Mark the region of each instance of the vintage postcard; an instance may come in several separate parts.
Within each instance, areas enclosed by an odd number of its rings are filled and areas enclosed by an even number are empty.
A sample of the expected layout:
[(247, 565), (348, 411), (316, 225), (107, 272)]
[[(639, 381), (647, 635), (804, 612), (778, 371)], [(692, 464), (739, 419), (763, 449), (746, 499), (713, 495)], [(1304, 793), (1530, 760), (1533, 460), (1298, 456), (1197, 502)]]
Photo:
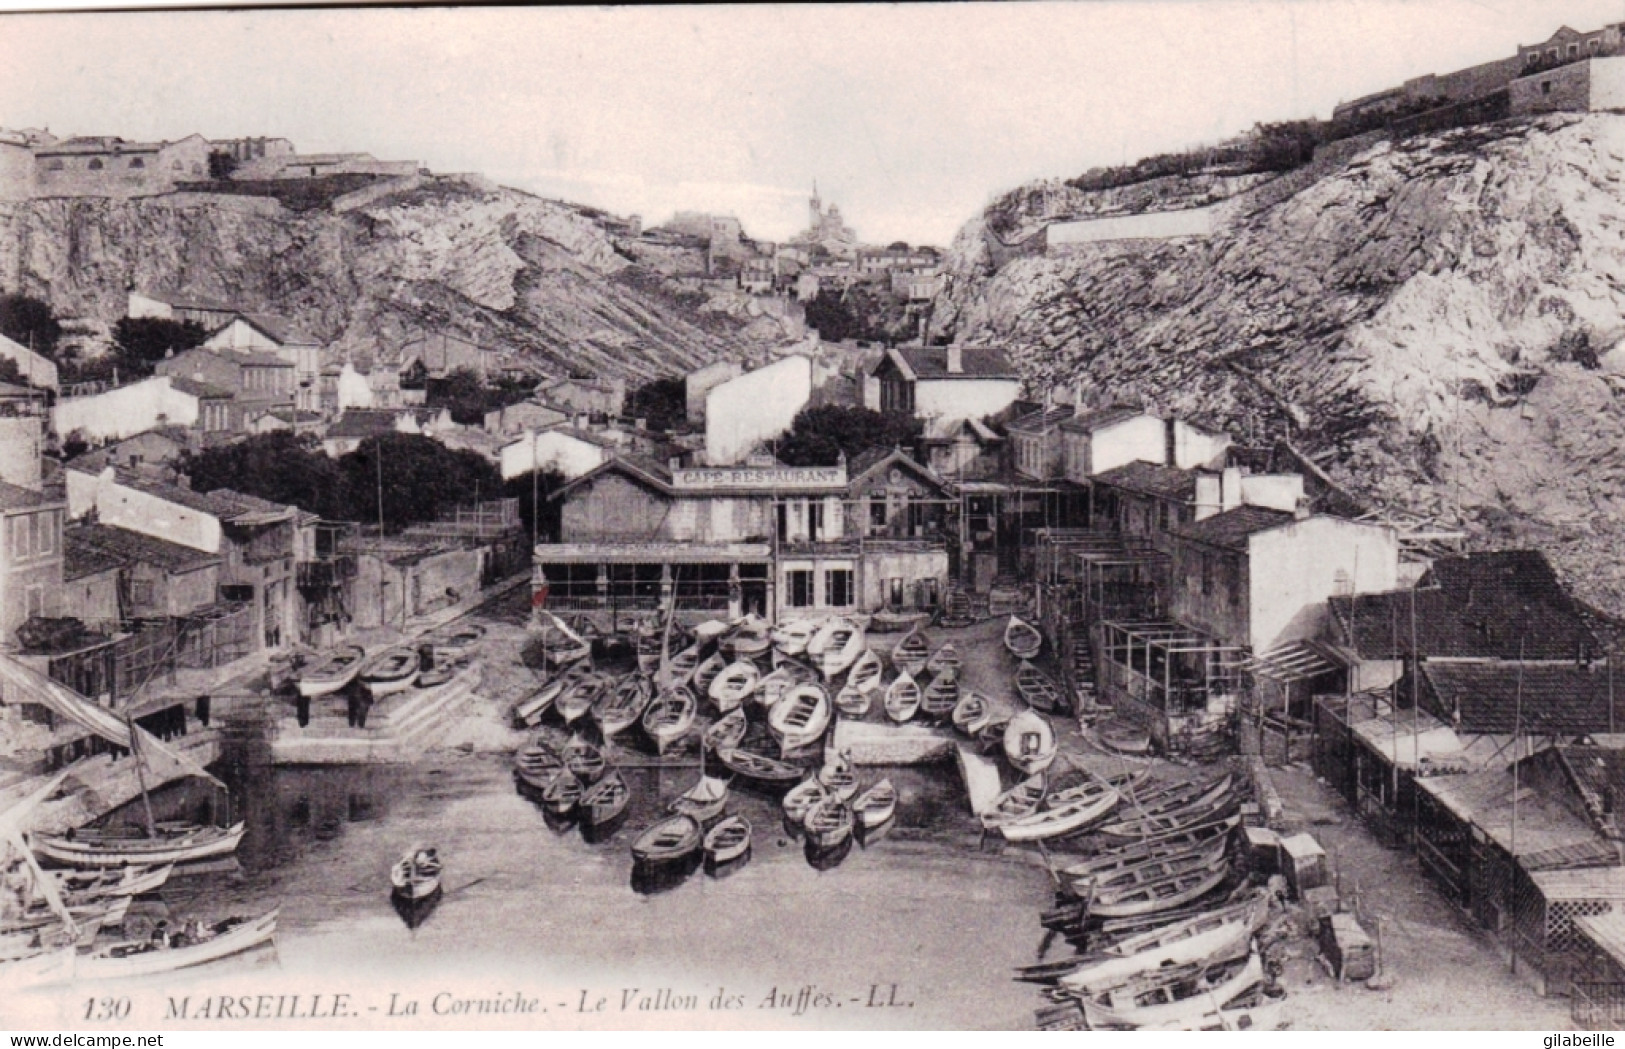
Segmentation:
[(0, 12), (0, 1028), (41, 1032), (521, 1029), (1589, 1030), (1625, 1024), (1625, 708), (1613, 686), (1625, 596), (1625, 14), (1614, 1), (1123, 2), (712, 7), (324, 7)]

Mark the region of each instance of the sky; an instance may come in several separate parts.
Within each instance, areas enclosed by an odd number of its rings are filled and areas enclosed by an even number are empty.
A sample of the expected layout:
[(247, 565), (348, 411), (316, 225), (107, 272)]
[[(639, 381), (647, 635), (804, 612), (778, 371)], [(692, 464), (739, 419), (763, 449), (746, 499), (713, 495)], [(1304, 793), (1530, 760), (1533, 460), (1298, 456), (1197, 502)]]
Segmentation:
[(136, 140), (263, 135), (290, 138), (302, 152), (365, 151), (385, 159), (413, 159), (438, 172), (479, 171), (504, 184), (662, 222), (678, 209), (737, 214), (749, 236), (781, 241), (805, 226), (813, 182), (865, 241), (947, 244), (961, 225), (997, 194), (1036, 178), (1056, 178), (1224, 138), (1260, 122), (1330, 114), (1333, 105), (1408, 79), (1503, 57), (1567, 24), (1582, 30), (1625, 19), (1625, 0), (1256, 0), (1095, 0), (1071, 3), (519, 8), (453, 8), (0, 13), (0, 127), (47, 127), (55, 134), (108, 134)]

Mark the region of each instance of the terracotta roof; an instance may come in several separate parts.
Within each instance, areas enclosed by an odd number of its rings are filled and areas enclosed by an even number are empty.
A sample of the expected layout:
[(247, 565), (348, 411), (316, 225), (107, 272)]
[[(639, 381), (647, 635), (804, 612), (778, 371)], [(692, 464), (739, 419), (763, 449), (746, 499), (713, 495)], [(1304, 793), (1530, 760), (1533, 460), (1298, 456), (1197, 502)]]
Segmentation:
[(130, 476), (121, 470), (117, 476), (118, 483), (161, 499), (215, 516), (228, 523), (250, 518), (261, 518), (267, 515), (292, 515), (294, 507), (275, 503), (229, 489), (223, 488), (204, 493), (165, 483)]
[(1135, 461), (1104, 472), (1093, 478), (1094, 483), (1164, 499), (1191, 501), (1195, 500), (1197, 471), (1139, 461)]
[(1013, 419), (1005, 426), (1008, 432), (1042, 433), (1058, 426), (1065, 421), (1073, 417), (1075, 410), (1073, 406), (1067, 405), (1038, 410)]
[(1062, 422), (1062, 428), (1073, 432), (1092, 432), (1145, 414), (1140, 409), (1127, 406), (1114, 406), (1078, 414), (1075, 418)]
[(1584, 610), (1564, 588), (1544, 556), (1536, 550), (1479, 553), (1437, 559), (1415, 589), (1330, 599), (1330, 607), (1349, 645), (1364, 658), (1403, 658), (1414, 650), (1424, 657), (1547, 660), (1573, 660), (1602, 648)]
[(180, 376), (170, 376), (171, 388), (204, 399), (229, 399), (234, 396), (234, 392), (217, 386)]
[(64, 531), (65, 552), (70, 554), (76, 549), (86, 552), (92, 551), (121, 563), (142, 563), (154, 565), (170, 572), (186, 572), (220, 562), (218, 556), (129, 530), (98, 524), (80, 524)]
[(986, 347), (965, 347), (961, 349), (962, 372), (950, 373), (947, 368), (948, 352), (947, 347), (910, 347), (890, 349), (887, 356), (894, 355), (904, 361), (917, 380), (972, 378), (995, 378), (1018, 379), (1018, 374), (1002, 350)]
[(65, 500), (48, 496), (43, 493), (4, 482), (0, 482), (0, 511), (25, 510), (64, 505)]
[(1293, 520), (1293, 513), (1252, 506), (1241, 506), (1194, 523), (1169, 529), (1175, 534), (1210, 545), (1245, 551), (1251, 535), (1274, 528)]
[(1572, 664), (1519, 663), (1503, 661), (1446, 662), (1430, 661), (1422, 664), (1423, 685), (1436, 702), (1439, 716), (1456, 721), (1462, 730), (1479, 733), (1576, 736), (1607, 731), (1618, 718), (1618, 700), (1611, 702), (1608, 672), (1602, 667), (1583, 668)]
[(69, 582), (122, 567), (128, 561), (124, 558), (86, 542), (77, 534), (78, 530), (70, 527), (63, 532), (63, 581)]

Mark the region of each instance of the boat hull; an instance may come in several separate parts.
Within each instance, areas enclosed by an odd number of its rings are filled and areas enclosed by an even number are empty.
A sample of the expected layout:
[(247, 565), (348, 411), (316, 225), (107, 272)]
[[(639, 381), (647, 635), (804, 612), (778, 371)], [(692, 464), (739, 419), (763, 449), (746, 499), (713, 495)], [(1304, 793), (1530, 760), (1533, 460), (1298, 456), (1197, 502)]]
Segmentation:
[(130, 865), (162, 865), (188, 862), (230, 854), (236, 850), (245, 832), (245, 824), (237, 823), (223, 834), (211, 835), (200, 841), (179, 841), (172, 843), (155, 843), (149, 848), (132, 848), (138, 840), (102, 847), (55, 837), (34, 837), (31, 843), (35, 850), (56, 862), (78, 867), (112, 867)]

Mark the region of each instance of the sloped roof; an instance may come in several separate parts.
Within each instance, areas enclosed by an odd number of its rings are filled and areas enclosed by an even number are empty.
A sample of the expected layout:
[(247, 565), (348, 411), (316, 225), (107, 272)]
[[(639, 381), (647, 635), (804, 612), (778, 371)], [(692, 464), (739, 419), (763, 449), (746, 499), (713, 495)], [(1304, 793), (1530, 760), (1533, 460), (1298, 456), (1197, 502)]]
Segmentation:
[(897, 463), (909, 469), (923, 479), (940, 489), (946, 489), (946, 483), (932, 471), (897, 447), (876, 446), (859, 453), (848, 464), (849, 484), (854, 485), (863, 478), (893, 463)]
[(607, 473), (619, 473), (669, 496), (675, 495), (670, 471), (666, 465), (644, 455), (622, 451), (618, 451), (598, 466), (555, 490), (549, 498), (556, 500), (577, 488), (591, 483)]
[(1514, 778), (1509, 768), (1421, 778), (1416, 782), (1459, 818), (1472, 823), (1508, 853), (1515, 855), (1526, 869), (1533, 870), (1613, 864), (1615, 857), (1613, 849), (1586, 819), (1563, 804), (1562, 799), (1519, 783), (1514, 806)]
[(1066, 405), (1037, 410), (1012, 419), (1006, 426), (1008, 432), (1041, 433), (1056, 427), (1073, 416), (1075, 412), (1074, 406)]
[(184, 377), (171, 375), (170, 380), (171, 387), (176, 390), (203, 399), (229, 399), (234, 396), (234, 392), (214, 385)]
[(1173, 533), (1189, 539), (1215, 546), (1245, 551), (1251, 535), (1277, 527), (1293, 520), (1293, 513), (1252, 506), (1242, 506), (1193, 523), (1170, 529)]
[(1445, 662), (1429, 661), (1422, 664), (1423, 682), (1444, 717), (1457, 717), (1461, 729), (1475, 733), (1575, 736), (1609, 731), (1619, 719), (1625, 696), (1612, 699), (1607, 671), (1600, 667), (1583, 668), (1572, 664), (1520, 663), (1503, 661)]
[(1093, 478), (1094, 483), (1164, 499), (1190, 501), (1195, 500), (1197, 471), (1139, 461), (1135, 461), (1100, 473)]
[(1330, 607), (1351, 647), (1364, 658), (1401, 658), (1415, 651), (1425, 657), (1569, 660), (1600, 651), (1601, 644), (1584, 609), (1563, 586), (1542, 553), (1528, 550), (1477, 553), (1436, 559), (1415, 589), (1330, 599)]
[(219, 562), (218, 556), (129, 530), (100, 524), (80, 524), (64, 530), (65, 552), (70, 554), (77, 550), (85, 554), (94, 553), (123, 564), (140, 563), (150, 564), (169, 572), (187, 572)]
[(0, 511), (25, 510), (64, 505), (64, 499), (48, 496), (43, 493), (4, 482), (0, 482)]
[(124, 471), (119, 471), (117, 478), (118, 483), (161, 499), (215, 516), (224, 522), (251, 524), (294, 514), (294, 508), (224, 488), (204, 493), (165, 483), (132, 476)]
[(1019, 379), (1018, 374), (1002, 350), (989, 347), (962, 347), (961, 352), (962, 371), (956, 373), (948, 371), (948, 347), (907, 347), (890, 349), (882, 360), (892, 359), (905, 365), (907, 373), (917, 380), (981, 378)]
[(76, 533), (76, 529), (70, 528), (63, 531), (63, 579), (66, 583), (118, 568), (127, 563), (126, 559), (83, 541)]
[(1077, 414), (1074, 418), (1063, 421), (1062, 428), (1074, 432), (1093, 432), (1145, 414), (1140, 409), (1129, 406), (1118, 405)]

